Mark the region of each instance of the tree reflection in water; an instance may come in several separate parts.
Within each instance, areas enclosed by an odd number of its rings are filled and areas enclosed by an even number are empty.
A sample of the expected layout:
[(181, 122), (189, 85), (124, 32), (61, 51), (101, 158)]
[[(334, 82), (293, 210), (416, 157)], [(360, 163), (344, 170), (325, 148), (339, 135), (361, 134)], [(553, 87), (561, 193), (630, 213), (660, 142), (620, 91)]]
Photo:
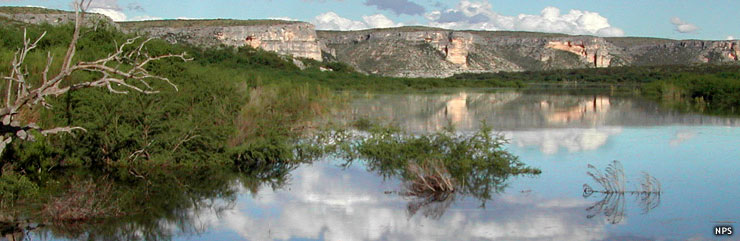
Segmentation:
[(289, 172), (295, 168), (297, 164), (286, 165), (283, 161), (251, 167), (247, 173), (218, 167), (206, 167), (195, 170), (191, 168), (160, 170), (138, 170), (142, 178), (126, 176), (107, 176), (102, 178), (95, 174), (83, 171), (77, 172), (70, 171), (61, 173), (47, 183), (59, 183), (51, 187), (45, 187), (42, 195), (51, 197), (18, 202), (11, 206), (0, 209), (0, 239), (21, 240), (31, 237), (29, 231), (41, 237), (51, 237), (69, 239), (106, 240), (169, 240), (176, 236), (193, 236), (204, 232), (210, 227), (197, 215), (206, 211), (220, 215), (227, 210), (233, 209), (240, 186), (254, 195), (263, 187), (281, 188), (286, 184)]
[(591, 165), (587, 165), (590, 170), (586, 173), (590, 176), (602, 187), (602, 190), (596, 190), (587, 184), (583, 185), (584, 192), (583, 194), (584, 198), (588, 198), (595, 193), (600, 194), (602, 198), (591, 206), (586, 209), (588, 212), (587, 218), (592, 218), (603, 213), (609, 223), (614, 224), (622, 223), (625, 215), (625, 195), (628, 194), (634, 196), (643, 213), (646, 214), (653, 209), (659, 206), (662, 189), (660, 182), (654, 177), (645, 172), (640, 180), (640, 186), (635, 190), (629, 191), (625, 189), (625, 181), (623, 167), (620, 162), (616, 160), (609, 164), (603, 173)]

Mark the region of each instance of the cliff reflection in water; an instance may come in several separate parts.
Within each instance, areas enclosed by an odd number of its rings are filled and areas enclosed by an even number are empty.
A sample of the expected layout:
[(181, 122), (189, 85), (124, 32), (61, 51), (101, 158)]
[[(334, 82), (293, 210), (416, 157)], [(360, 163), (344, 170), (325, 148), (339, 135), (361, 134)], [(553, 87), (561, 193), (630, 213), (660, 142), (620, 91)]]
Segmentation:
[(479, 129), (482, 121), (503, 134), (515, 145), (523, 147), (536, 147), (546, 154), (555, 154), (561, 151), (574, 152), (594, 150), (608, 143), (609, 138), (622, 132), (624, 127), (637, 126), (687, 125), (740, 126), (740, 119), (680, 113), (660, 108), (656, 103), (630, 97), (613, 97), (603, 94), (571, 95), (547, 93), (528, 93), (512, 90), (502, 90), (493, 92), (474, 92), (466, 91), (449, 94), (384, 94), (365, 96), (356, 99), (351, 106), (351, 114), (392, 122), (410, 132), (432, 132), (440, 130), (451, 124), (459, 131), (467, 132)]
[(740, 126), (740, 122), (736, 119), (680, 113), (662, 109), (655, 103), (634, 98), (611, 97), (607, 95), (567, 95), (528, 93), (512, 90), (503, 90), (489, 93), (465, 91), (451, 94), (379, 94), (357, 98), (351, 106), (351, 114), (391, 121), (411, 132), (431, 132), (439, 130), (451, 123), (459, 130), (464, 131), (477, 130), (480, 126), (480, 122), (484, 121), (495, 129), (500, 131), (548, 128), (597, 128), (607, 126), (648, 126), (674, 124), (693, 125), (713, 125)]

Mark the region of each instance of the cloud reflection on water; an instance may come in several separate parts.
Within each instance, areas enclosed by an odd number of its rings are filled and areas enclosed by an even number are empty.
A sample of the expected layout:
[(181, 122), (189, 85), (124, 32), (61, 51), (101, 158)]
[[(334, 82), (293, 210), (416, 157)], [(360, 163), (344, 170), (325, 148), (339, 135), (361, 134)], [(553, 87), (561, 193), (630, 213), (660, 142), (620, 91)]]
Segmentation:
[(326, 162), (302, 167), (295, 171), (290, 190), (265, 190), (255, 199), (247, 195), (241, 196), (235, 209), (225, 211), (217, 215), (206, 211), (198, 214), (202, 221), (213, 227), (229, 230), (248, 240), (261, 240), (301, 238), (335, 240), (484, 240), (590, 240), (603, 238), (605, 234), (605, 223), (600, 220), (586, 220), (585, 208), (591, 203), (579, 198), (559, 198), (546, 200), (538, 196), (518, 193), (498, 196), (489, 202), (486, 209), (479, 209), (479, 202), (461, 197), (438, 220), (420, 215), (409, 216), (406, 209), (407, 199), (395, 194), (383, 193), (399, 186), (397, 181), (382, 181), (382, 178), (356, 167), (344, 170)]
[(618, 134), (622, 132), (622, 127), (602, 127), (600, 128), (591, 128), (585, 129), (581, 128), (561, 129), (552, 129), (521, 131), (513, 131), (503, 132), (507, 139), (511, 140), (511, 144), (523, 147), (536, 146), (545, 154), (556, 154), (563, 148), (570, 152), (575, 152), (595, 150), (606, 144), (610, 136)]

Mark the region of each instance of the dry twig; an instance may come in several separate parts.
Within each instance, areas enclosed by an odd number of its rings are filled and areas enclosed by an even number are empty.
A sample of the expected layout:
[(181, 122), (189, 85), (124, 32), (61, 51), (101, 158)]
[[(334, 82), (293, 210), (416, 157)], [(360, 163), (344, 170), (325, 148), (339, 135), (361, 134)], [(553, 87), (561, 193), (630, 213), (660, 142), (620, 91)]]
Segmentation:
[[(85, 131), (82, 127), (69, 126), (63, 127), (42, 128), (33, 123), (28, 123), (18, 114), (25, 109), (30, 109), (39, 104), (47, 108), (51, 108), (45, 98), (53, 96), (59, 96), (73, 90), (94, 87), (106, 87), (111, 93), (126, 94), (132, 91), (148, 94), (158, 93), (151, 85), (150, 80), (157, 80), (165, 82), (177, 90), (177, 86), (167, 78), (151, 74), (144, 67), (151, 62), (167, 58), (176, 58), (186, 61), (192, 60), (186, 57), (186, 53), (151, 56), (144, 50), (145, 44), (152, 39), (138, 41), (139, 37), (129, 39), (116, 48), (116, 51), (103, 58), (93, 61), (73, 63), (86, 10), (91, 0), (75, 1), (75, 29), (65, 55), (62, 61), (61, 69), (54, 75), (49, 74), (54, 58), (48, 52), (46, 65), (40, 77), (40, 83), (32, 83), (28, 81), (30, 76), (24, 63), (29, 53), (36, 48), (46, 33), (33, 40), (28, 37), (24, 30), (23, 47), (16, 52), (12, 62), (9, 75), (2, 78), (6, 83), (2, 95), (4, 95), (4, 105), (0, 110), (0, 152), (15, 138), (27, 141), (33, 141), (33, 136), (27, 133), (31, 130), (37, 130), (43, 135), (62, 133), (71, 133), (76, 130)], [(93, 80), (67, 85), (62, 85), (63, 80), (78, 71), (82, 71), (98, 73), (100, 77)]]

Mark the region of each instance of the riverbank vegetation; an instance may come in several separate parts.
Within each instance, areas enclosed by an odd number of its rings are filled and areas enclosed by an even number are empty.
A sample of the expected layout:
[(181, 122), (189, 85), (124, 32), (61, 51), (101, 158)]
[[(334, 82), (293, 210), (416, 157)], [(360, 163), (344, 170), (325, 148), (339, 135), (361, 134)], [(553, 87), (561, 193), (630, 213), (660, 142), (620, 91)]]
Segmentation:
[[(50, 109), (35, 104), (18, 116), (41, 127), (66, 126), (82, 127), (87, 131), (45, 136), (32, 131), (33, 141), (13, 141), (6, 146), (0, 160), (0, 222), (14, 230), (26, 230), (35, 225), (49, 225), (54, 236), (77, 238), (94, 236), (130, 239), (122, 234), (145, 234), (147, 238), (166, 238), (168, 234), (161, 220), (186, 225), (184, 214), (207, 200), (234, 198), (234, 183), (241, 183), (245, 189), (255, 192), (265, 186), (279, 188), (286, 183), (288, 174), (300, 164), (341, 151), (306, 145), (301, 141), (327, 128), (317, 117), (330, 115), (341, 109), (348, 98), (342, 91), (395, 90), (417, 90), (452, 87), (520, 86), (515, 82), (481, 81), (396, 78), (370, 76), (355, 72), (348, 65), (303, 60), (307, 68), (300, 70), (290, 58), (257, 49), (224, 47), (204, 48), (169, 43), (154, 38), (141, 49), (152, 55), (187, 52), (192, 61), (165, 59), (150, 62), (145, 69), (148, 73), (170, 79), (175, 86), (157, 82), (150, 83), (154, 94), (131, 91), (126, 94), (115, 94), (104, 88), (78, 89), (47, 99)], [(417, 136), (398, 132), (366, 122), (365, 126), (375, 130), (346, 158), (361, 157), (381, 169), (403, 174), (397, 177), (414, 182), (413, 171), (424, 171), (433, 161), (453, 179), (456, 190), (496, 191), (500, 189), (480, 186), (499, 186), (509, 174), (536, 173), (503, 149), (497, 136), (456, 137), (450, 133)], [(32, 83), (38, 83), (50, 56), (58, 60), (66, 54), (73, 26), (29, 25), (18, 24), (0, 26), (0, 62), (10, 63), (18, 46), (23, 46), (23, 27), (30, 38), (46, 34), (24, 62)], [(122, 43), (131, 36), (110, 28), (83, 28), (73, 61), (91, 61), (115, 52)], [(96, 72), (79, 72), (64, 78), (62, 85), (67, 86), (99, 78)], [(0, 75), (8, 76), (10, 69), (6, 63), (0, 69)], [(61, 63), (52, 62), (52, 72), (62, 68)], [(419, 169), (413, 169), (412, 160), (417, 160)], [(397, 158), (390, 156), (401, 153), (408, 155)], [(142, 82), (133, 86), (146, 87)]]
[[(699, 66), (680, 68), (637, 68), (459, 75), (443, 79), (381, 77), (359, 73), (343, 63), (324, 63), (303, 59), (305, 69), (298, 68), (290, 58), (248, 47), (234, 48), (223, 46), (206, 48), (170, 43), (153, 38), (143, 49), (153, 55), (187, 52), (192, 61), (164, 59), (149, 63), (145, 68), (149, 73), (170, 79), (176, 88), (160, 81), (151, 84), (159, 93), (112, 94), (105, 88), (73, 90), (48, 100), (51, 109), (43, 108), (39, 102), (18, 115), (43, 127), (74, 126), (85, 128), (86, 132), (44, 136), (30, 131), (36, 141), (12, 142), (2, 151), (0, 161), (0, 223), (20, 223), (55, 224), (52, 232), (68, 238), (101, 237), (142, 233), (153, 238), (167, 238), (166, 222), (194, 226), (184, 221), (188, 211), (206, 201), (234, 198), (235, 182), (255, 193), (264, 185), (279, 189), (286, 183), (288, 174), (299, 165), (325, 155), (335, 155), (347, 160), (347, 166), (359, 160), (370, 170), (384, 176), (400, 178), (405, 182), (407, 194), (425, 199), (440, 199), (440, 189), (446, 201), (449, 193), (470, 195), (485, 201), (505, 187), (508, 177), (525, 174), (539, 174), (539, 170), (527, 166), (503, 148), (505, 140), (485, 128), (476, 133), (458, 134), (452, 131), (424, 134), (411, 134), (363, 119), (346, 126), (328, 126), (317, 120), (341, 110), (349, 97), (344, 91), (403, 91), (448, 88), (522, 88), (537, 82), (560, 83), (572, 82), (641, 83), (641, 93), (647, 96), (692, 101), (692, 107), (735, 112), (739, 99), (737, 68), (730, 66)], [(47, 34), (27, 57), (25, 70), (37, 77), (28, 80), (37, 84), (50, 56), (59, 59), (65, 55), (74, 26), (13, 24), (0, 27), (0, 76), (8, 76), (11, 62), (18, 47), (23, 46), (23, 28), (30, 37)], [(107, 56), (131, 36), (111, 28), (84, 28), (76, 50), (75, 61), (88, 61)], [(62, 83), (67, 86), (101, 77), (97, 72), (80, 72), (65, 78)], [(96, 225), (95, 229), (84, 228), (89, 221), (136, 224), (115, 226)], [(63, 67), (55, 62), (49, 67), (53, 72)]]
[(592, 69), (556, 70), (536, 72), (530, 72), (471, 74), (459, 74), (450, 78), (460, 80), (485, 80), (522, 83), (523, 85), (552, 84), (568, 86), (587, 86), (606, 87), (619, 89), (620, 86), (629, 87), (627, 93), (653, 99), (668, 107), (682, 111), (721, 115), (740, 115), (740, 65), (722, 65), (665, 66), (625, 67), (598, 68)]

